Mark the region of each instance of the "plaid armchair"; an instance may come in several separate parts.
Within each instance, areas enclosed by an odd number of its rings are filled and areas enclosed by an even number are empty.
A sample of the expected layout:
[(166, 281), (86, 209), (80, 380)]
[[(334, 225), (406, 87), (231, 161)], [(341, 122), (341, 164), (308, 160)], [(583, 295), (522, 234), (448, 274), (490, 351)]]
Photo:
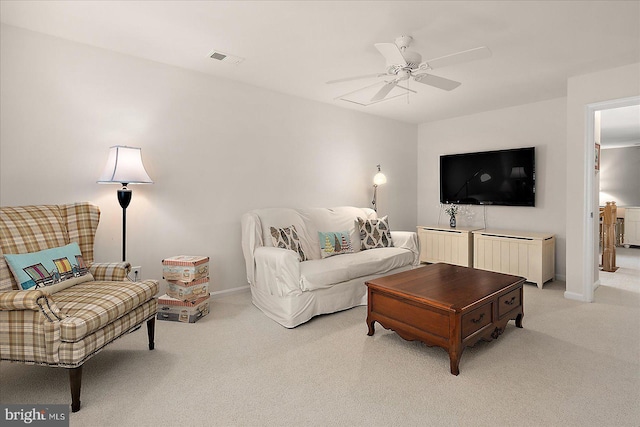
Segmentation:
[[(99, 207), (86, 203), (76, 204), (11, 207), (0, 207), (0, 360), (67, 368), (69, 372), (73, 412), (80, 410), (80, 389), (83, 363), (116, 339), (139, 328), (143, 322), (147, 322), (149, 349), (154, 349), (154, 329), (157, 304), (158, 282), (154, 280), (132, 282), (127, 279), (130, 263), (93, 263), (94, 238), (100, 215)], [(24, 254), (67, 245), (76, 241), (95, 281), (80, 283), (50, 295), (41, 289), (20, 291), (3, 254)]]

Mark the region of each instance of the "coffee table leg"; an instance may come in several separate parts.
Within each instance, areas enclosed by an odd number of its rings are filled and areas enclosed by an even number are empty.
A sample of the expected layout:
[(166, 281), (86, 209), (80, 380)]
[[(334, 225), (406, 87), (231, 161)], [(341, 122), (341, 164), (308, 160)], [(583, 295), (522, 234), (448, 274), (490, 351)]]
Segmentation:
[(371, 320), (367, 319), (368, 331), (368, 336), (370, 336), (374, 335), (375, 331), (375, 327), (374, 326), (375, 320), (373, 321), (369, 321)]
[(455, 353), (455, 351), (453, 351), (449, 353), (450, 359), (450, 368), (451, 374), (455, 375), (459, 375), (459, 354)]
[(459, 363), (462, 353), (464, 349), (460, 343), (450, 343), (451, 346), (449, 350), (450, 364), (450, 368), (451, 374), (455, 375), (459, 375)]
[(523, 328), (522, 324), (523, 314), (521, 313), (519, 314), (518, 314), (515, 320), (516, 327), (521, 328)]

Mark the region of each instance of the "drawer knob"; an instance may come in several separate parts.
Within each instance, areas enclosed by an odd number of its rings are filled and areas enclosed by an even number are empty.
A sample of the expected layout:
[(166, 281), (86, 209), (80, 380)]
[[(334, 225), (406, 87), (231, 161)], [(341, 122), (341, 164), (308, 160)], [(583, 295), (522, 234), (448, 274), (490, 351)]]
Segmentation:
[(505, 301), (505, 304), (509, 305), (513, 305), (515, 301), (516, 297), (515, 296), (510, 299), (511, 300)]
[(480, 322), (483, 318), (485, 314), (483, 313), (478, 317), (480, 318), (475, 319), (471, 319), (472, 322), (476, 324)]

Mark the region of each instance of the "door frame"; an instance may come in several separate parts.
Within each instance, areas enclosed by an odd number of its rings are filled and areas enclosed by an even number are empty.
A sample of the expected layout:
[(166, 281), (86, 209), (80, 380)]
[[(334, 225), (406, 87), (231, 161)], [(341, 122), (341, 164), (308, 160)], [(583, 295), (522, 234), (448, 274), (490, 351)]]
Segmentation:
[(640, 96), (623, 98), (588, 104), (586, 108), (585, 157), (585, 192), (584, 217), (589, 219), (588, 225), (583, 232), (584, 242), (583, 250), (584, 272), (583, 294), (586, 301), (590, 302), (594, 301), (594, 291), (599, 283), (598, 270), (598, 254), (599, 242), (596, 242), (596, 230), (599, 223), (599, 202), (594, 195), (599, 188), (595, 189), (595, 157), (594, 153), (595, 147), (595, 118), (596, 112), (610, 109), (640, 105)]

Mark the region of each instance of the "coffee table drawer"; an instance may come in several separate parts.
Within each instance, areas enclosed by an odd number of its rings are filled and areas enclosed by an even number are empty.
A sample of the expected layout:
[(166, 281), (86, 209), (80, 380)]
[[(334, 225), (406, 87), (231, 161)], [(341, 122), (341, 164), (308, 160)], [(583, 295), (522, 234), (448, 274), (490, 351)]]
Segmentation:
[(501, 317), (515, 308), (521, 306), (521, 289), (516, 289), (498, 298), (498, 305), (499, 303), (498, 311), (498, 317), (501, 318)]
[(395, 321), (427, 333), (446, 341), (448, 339), (450, 326), (448, 313), (442, 311), (437, 309), (393, 296), (375, 292), (371, 292), (372, 299), (369, 303), (371, 312), (381, 315)]
[(462, 339), (466, 338), (486, 325), (490, 324), (492, 320), (492, 311), (493, 303), (488, 303), (462, 316)]

